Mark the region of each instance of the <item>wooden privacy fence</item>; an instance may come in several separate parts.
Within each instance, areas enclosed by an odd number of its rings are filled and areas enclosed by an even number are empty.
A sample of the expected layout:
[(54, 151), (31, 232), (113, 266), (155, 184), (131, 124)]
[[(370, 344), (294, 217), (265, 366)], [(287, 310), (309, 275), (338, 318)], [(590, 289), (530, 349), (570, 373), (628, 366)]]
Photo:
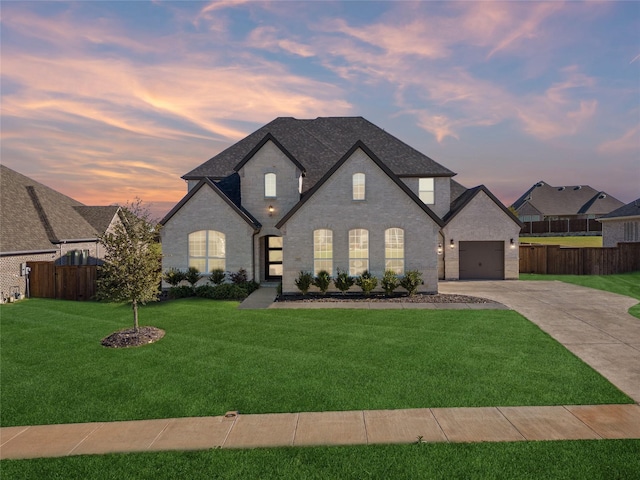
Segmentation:
[(616, 247), (610, 248), (588, 247), (562, 247), (555, 245), (520, 245), (520, 273), (555, 274), (590, 275), (606, 275), (640, 271), (640, 243), (621, 243)]
[(62, 266), (56, 265), (52, 262), (28, 262), (27, 265), (32, 269), (29, 275), (30, 287), (30, 296), (40, 298), (50, 298), (70, 300), (88, 300), (94, 298), (96, 291), (97, 265), (66, 265)]
[(602, 232), (602, 224), (594, 219), (563, 219), (561, 220), (553, 220), (531, 221), (525, 222), (521, 230), (521, 235), (532, 234), (555, 233), (568, 233), (591, 232)]

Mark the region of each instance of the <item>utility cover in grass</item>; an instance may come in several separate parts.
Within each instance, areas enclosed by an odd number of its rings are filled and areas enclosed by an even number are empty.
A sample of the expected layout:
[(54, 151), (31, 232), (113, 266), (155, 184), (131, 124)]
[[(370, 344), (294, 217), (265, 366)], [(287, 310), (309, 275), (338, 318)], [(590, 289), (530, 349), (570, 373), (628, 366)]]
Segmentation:
[(118, 331), (102, 339), (101, 344), (106, 347), (113, 348), (123, 348), (140, 346), (149, 344), (157, 341), (164, 337), (165, 331), (156, 327), (144, 326), (138, 329), (136, 333), (134, 328), (130, 328)]

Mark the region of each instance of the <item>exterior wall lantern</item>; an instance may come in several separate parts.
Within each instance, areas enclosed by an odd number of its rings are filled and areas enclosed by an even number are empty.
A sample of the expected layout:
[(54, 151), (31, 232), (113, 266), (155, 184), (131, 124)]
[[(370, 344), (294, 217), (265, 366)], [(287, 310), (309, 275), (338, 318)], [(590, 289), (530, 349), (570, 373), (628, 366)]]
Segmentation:
[(452, 250), (455, 246), (453, 237), (450, 241), (450, 248), (452, 248)]
[(439, 243), (437, 249), (437, 251), (438, 255), (442, 255), (443, 251), (443, 247), (442, 243)]
[(274, 211), (274, 209), (273, 205), (269, 205), (268, 208), (269, 216), (273, 216), (272, 215)]
[(515, 248), (516, 244), (515, 246), (515, 242), (514, 238), (511, 238), (510, 241), (510, 245), (512, 249)]

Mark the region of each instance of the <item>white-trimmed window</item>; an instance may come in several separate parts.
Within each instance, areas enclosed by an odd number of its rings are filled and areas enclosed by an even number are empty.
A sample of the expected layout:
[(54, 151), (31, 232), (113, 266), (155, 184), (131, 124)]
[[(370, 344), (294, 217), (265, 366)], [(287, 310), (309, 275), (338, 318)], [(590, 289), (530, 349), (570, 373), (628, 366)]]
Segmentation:
[(419, 178), (419, 188), (418, 186), (420, 200), (424, 203), (430, 205), (435, 203), (435, 195), (434, 178)]
[(369, 237), (368, 230), (364, 229), (354, 229), (349, 231), (349, 274), (352, 276), (357, 276), (369, 269)]
[(385, 270), (390, 270), (400, 275), (404, 274), (404, 230), (400, 228), (390, 228), (385, 230)]
[(332, 274), (333, 270), (333, 237), (332, 230), (326, 229), (318, 229), (314, 231), (314, 274), (317, 275), (320, 271), (324, 270)]
[(365, 173), (355, 173), (352, 178), (353, 190), (353, 200), (365, 200)]
[(276, 183), (276, 178), (277, 178), (275, 173), (266, 173), (264, 177), (265, 198), (276, 198), (277, 194)]
[(201, 273), (208, 273), (215, 269), (220, 269), (225, 270), (226, 248), (225, 234), (217, 231), (209, 230), (201, 230), (189, 234), (189, 266), (198, 268)]

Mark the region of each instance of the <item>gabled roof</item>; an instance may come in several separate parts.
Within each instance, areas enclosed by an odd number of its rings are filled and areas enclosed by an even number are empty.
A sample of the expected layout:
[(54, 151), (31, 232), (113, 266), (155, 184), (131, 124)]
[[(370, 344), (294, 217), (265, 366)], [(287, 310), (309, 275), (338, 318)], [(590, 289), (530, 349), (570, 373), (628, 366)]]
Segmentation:
[(443, 218), (444, 223), (448, 224), (481, 192), (483, 192), (498, 206), (502, 209), (505, 214), (521, 227), (524, 226), (522, 222), (492, 194), (488, 188), (483, 185), (480, 185), (467, 190), (461, 195), (456, 198), (451, 204), (451, 209)]
[(621, 218), (636, 217), (640, 217), (640, 197), (632, 202), (629, 203), (601, 217), (597, 220), (612, 220)]
[(56, 249), (58, 243), (65, 242), (94, 241), (108, 228), (107, 218), (113, 219), (119, 207), (89, 207), (71, 198), (25, 176), (3, 165), (0, 165), (1, 198), (0, 233), (0, 254), (21, 252), (52, 251)]
[(241, 160), (239, 164), (234, 167), (234, 170), (237, 172), (269, 141), (273, 142), (277, 148), (281, 150), (298, 169), (304, 174), (305, 172), (305, 168), (298, 161), (271, 133), (267, 133), (263, 139)]
[(306, 177), (303, 187), (303, 193), (309, 190), (360, 140), (379, 158), (383, 159), (388, 168), (397, 176), (450, 177), (456, 174), (365, 119), (361, 117), (320, 117), (315, 119), (301, 120), (289, 117), (280, 117), (267, 124), (181, 177), (186, 180), (198, 180), (205, 177), (219, 180), (233, 173), (239, 166), (238, 159), (248, 160), (257, 146), (269, 135), (271, 140), (277, 138), (281, 149), (302, 167)]
[(437, 224), (441, 227), (444, 225), (442, 220), (428, 207), (421, 201), (417, 195), (386, 166), (364, 142), (358, 140), (342, 157), (338, 162), (334, 164), (330, 170), (316, 183), (313, 188), (306, 193), (302, 198), (274, 227), (281, 228), (322, 186), (328, 180), (353, 154), (356, 150), (360, 149), (406, 194)]
[(253, 228), (257, 231), (261, 226), (260, 222), (253, 217), (250, 213), (243, 208), (233, 202), (229, 196), (219, 188), (217, 184), (207, 178), (204, 178), (185, 195), (159, 223), (163, 226), (203, 187), (207, 186), (213, 190), (217, 194), (245, 221)]
[(518, 211), (527, 203), (543, 215), (548, 216), (577, 215), (584, 215), (588, 214), (597, 215), (605, 214), (623, 205), (622, 202), (602, 191), (598, 191), (589, 186), (579, 185), (555, 187), (548, 185), (545, 181), (540, 181), (527, 190), (512, 206)]

